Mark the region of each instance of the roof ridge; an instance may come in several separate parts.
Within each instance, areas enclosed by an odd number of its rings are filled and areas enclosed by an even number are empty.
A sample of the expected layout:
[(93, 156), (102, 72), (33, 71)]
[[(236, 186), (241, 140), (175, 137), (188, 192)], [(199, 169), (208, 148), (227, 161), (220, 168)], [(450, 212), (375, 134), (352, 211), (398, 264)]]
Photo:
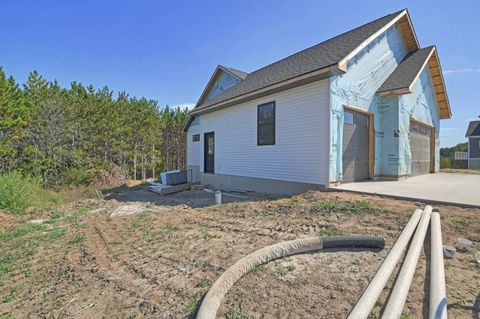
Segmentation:
[(236, 76), (244, 80), (245, 78), (249, 73), (247, 72), (223, 65), (219, 64), (218, 67), (222, 68), (232, 73)]
[[(212, 110), (220, 104), (234, 103), (242, 100), (241, 96), (245, 96), (244, 99), (253, 98), (256, 92), (261, 95), (260, 89), (264, 92), (275, 85), (280, 86), (287, 81), (303, 76), (308, 81), (313, 80), (315, 71), (322, 71), (326, 74), (330, 70), (338, 69), (344, 71), (340, 63), (357, 50), (361, 50), (365, 42), (371, 41), (381, 32), (392, 26), (401, 18), (406, 15), (408, 18), (408, 10), (404, 9), (386, 15), (352, 29), (346, 31), (340, 34), (283, 58), (258, 69), (246, 75), (243, 81), (241, 81), (208, 101), (197, 105), (191, 112), (191, 114), (201, 113), (205, 110)], [(315, 76), (321, 76), (318, 72)], [(228, 70), (225, 66), (224, 70)]]

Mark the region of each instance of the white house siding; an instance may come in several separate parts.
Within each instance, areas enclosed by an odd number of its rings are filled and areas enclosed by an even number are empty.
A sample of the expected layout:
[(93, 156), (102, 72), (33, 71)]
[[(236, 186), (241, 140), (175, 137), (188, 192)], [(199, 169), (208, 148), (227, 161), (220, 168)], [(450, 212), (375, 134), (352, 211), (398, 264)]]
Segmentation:
[(188, 130), (187, 135), (187, 165), (188, 165), (199, 166), (200, 150), (202, 143), (202, 137), (200, 141), (194, 142), (193, 141), (193, 135), (200, 134), (199, 118), (197, 117), (191, 124)]
[[(188, 143), (188, 163), (193, 165), (197, 162), (203, 172), (203, 134), (209, 132), (215, 132), (215, 174), (220, 174), (297, 182), (324, 185), (328, 185), (329, 129), (329, 79), (317, 82), (213, 112), (200, 115), (200, 124), (198, 128), (201, 135), (201, 140), (199, 149), (192, 143)], [(275, 100), (276, 106), (276, 132), (275, 145), (267, 146), (257, 146), (257, 105)], [(190, 127), (189, 132), (189, 136), (198, 129)], [(198, 155), (194, 154), (198, 150)]]
[[(202, 137), (200, 133), (199, 118), (197, 117), (191, 124), (188, 130), (187, 135), (187, 167), (189, 170), (190, 177), (192, 181), (196, 182), (200, 182), (199, 169), (200, 153), (201, 145), (203, 145), (203, 141)], [(200, 134), (200, 141), (193, 142), (193, 135), (197, 135), (195, 134)]]

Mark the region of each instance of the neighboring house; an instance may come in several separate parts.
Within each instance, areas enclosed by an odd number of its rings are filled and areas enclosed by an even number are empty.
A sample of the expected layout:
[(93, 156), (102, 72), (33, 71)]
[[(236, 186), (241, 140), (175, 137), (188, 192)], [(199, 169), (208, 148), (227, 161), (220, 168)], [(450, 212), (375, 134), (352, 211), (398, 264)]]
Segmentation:
[(466, 135), (468, 139), (468, 168), (475, 169), (480, 169), (480, 120), (475, 121), (471, 121), (467, 130)]
[(369, 179), (399, 179), (414, 175), (432, 173), (439, 169), (439, 139), (440, 119), (450, 119), (451, 113), (437, 51), (433, 45), (421, 49), (406, 9), (359, 27), (248, 74), (234, 69), (218, 66), (198, 101), (185, 128), (187, 135), (187, 165), (193, 180), (220, 188), (241, 189), (275, 193), (293, 193), (315, 188), (324, 188), (344, 182), (351, 182)]

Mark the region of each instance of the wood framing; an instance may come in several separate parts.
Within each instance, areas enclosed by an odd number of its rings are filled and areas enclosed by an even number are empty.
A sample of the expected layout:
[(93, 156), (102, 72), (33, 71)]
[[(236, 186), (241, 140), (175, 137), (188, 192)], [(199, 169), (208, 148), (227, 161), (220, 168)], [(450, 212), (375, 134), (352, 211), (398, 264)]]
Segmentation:
[(409, 14), (407, 14), (409, 13), (405, 14), (398, 20), (397, 25), (402, 35), (406, 45), (409, 52), (411, 52), (415, 51), (420, 48), (419, 42), (412, 24)]
[(375, 132), (374, 113), (370, 112), (357, 108), (347, 105), (343, 105), (344, 109), (355, 112), (363, 114), (367, 116), (368, 116), (369, 122), (369, 142), (368, 140), (369, 146), (369, 179), (374, 179), (375, 175), (374, 171), (375, 155)]
[(429, 69), (433, 84), (439, 109), (440, 117), (442, 119), (447, 119), (451, 118), (451, 111), (442, 70), (436, 49), (431, 56), (428, 62)]

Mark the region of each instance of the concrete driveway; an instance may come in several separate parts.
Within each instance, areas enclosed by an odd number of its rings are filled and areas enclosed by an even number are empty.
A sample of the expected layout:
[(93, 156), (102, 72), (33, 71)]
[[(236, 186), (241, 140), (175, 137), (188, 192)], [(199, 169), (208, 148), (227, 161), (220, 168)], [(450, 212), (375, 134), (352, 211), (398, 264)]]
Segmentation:
[(422, 201), (454, 204), (462, 206), (469, 206), (480, 207), (480, 175), (470, 174), (439, 173), (430, 174), (412, 177), (399, 181), (370, 181), (342, 184), (332, 189), (344, 190), (372, 194), (385, 195)]

